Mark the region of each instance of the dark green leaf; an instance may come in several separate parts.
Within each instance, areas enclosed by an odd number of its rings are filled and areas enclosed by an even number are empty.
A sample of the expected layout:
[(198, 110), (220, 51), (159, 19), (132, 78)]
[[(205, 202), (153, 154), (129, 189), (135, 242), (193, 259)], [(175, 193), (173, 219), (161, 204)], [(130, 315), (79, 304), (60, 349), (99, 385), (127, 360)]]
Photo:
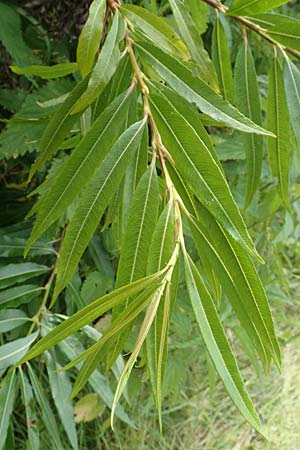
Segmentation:
[(13, 411), (14, 402), (16, 393), (16, 374), (15, 370), (11, 370), (7, 375), (2, 383), (0, 393), (0, 450), (2, 450), (4, 447), (10, 422), (10, 417)]
[(36, 411), (32, 388), (26, 375), (20, 367), (20, 382), (22, 395), (22, 399), (26, 414), (27, 428), (28, 438), (29, 450), (40, 450), (40, 440), (38, 423), (38, 419)]
[(0, 333), (3, 333), (12, 330), (16, 328), (24, 323), (29, 320), (29, 319), (24, 311), (16, 309), (8, 309), (0, 311)]
[(50, 270), (47, 266), (41, 265), (34, 263), (20, 263), (18, 264), (10, 264), (0, 268), (0, 289), (2, 289), (24, 281), (41, 275)]

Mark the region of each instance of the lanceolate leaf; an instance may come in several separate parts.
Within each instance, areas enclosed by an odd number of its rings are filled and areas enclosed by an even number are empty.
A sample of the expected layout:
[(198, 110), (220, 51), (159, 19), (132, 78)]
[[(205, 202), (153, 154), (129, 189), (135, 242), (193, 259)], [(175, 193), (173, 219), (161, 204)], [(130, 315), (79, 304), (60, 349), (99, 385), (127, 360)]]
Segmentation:
[(42, 168), (45, 162), (57, 151), (74, 124), (78, 118), (78, 115), (70, 116), (71, 111), (78, 98), (82, 95), (86, 88), (89, 80), (85, 78), (78, 84), (75, 87), (51, 119), (48, 124), (39, 143), (38, 148), (40, 153), (37, 159), (31, 168), (29, 176), (29, 181), (35, 173)]
[(46, 66), (34, 65), (22, 68), (23, 67), (10, 66), (11, 70), (15, 73), (19, 75), (28, 75), (35, 76), (39, 77), (43, 79), (53, 79), (63, 77), (67, 75), (71, 74), (77, 71), (78, 69), (77, 63), (63, 63), (50, 66)]
[[(209, 147), (197, 132), (193, 126), (193, 122), (184, 117), (174, 106), (170, 98), (152, 93), (151, 98), (151, 109), (164, 144), (170, 153), (174, 160), (175, 166), (183, 178), (187, 180), (193, 192), (235, 239), (254, 255), (257, 256), (254, 246), (237, 206), (234, 201), (222, 171), (211, 154)], [(206, 133), (203, 129), (201, 133)]]
[(287, 16), (278, 14), (273, 14), (268, 13), (253, 17), (253, 21), (255, 22), (263, 28), (267, 30), (266, 33), (273, 39), (285, 46), (290, 47), (296, 50), (300, 51), (300, 20), (294, 17)]
[(26, 375), (20, 367), (20, 384), (23, 404), (25, 409), (27, 425), (28, 441), (30, 450), (40, 450), (40, 442), (38, 422), (32, 388)]
[(18, 264), (10, 264), (6, 266), (0, 268), (0, 289), (8, 287), (24, 281), (41, 275), (46, 273), (50, 269), (46, 266), (34, 263), (20, 263)]
[(228, 126), (249, 133), (253, 132), (259, 134), (273, 135), (272, 134), (255, 124), (241, 113), (229, 103), (216, 93), (199, 77), (194, 77), (191, 71), (185, 65), (146, 41), (141, 44), (136, 44), (143, 59), (148, 65), (155, 69), (160, 76), (176, 91), (183, 97), (191, 103), (195, 103), (201, 111), (218, 121), (224, 122)]
[(13, 411), (13, 407), (15, 398), (16, 390), (16, 373), (14, 369), (8, 373), (6, 377), (2, 383), (0, 393), (0, 450), (2, 450), (4, 447), (10, 422), (10, 417)]
[(27, 248), (59, 217), (72, 202), (92, 177), (112, 146), (123, 130), (125, 117), (130, 103), (130, 92), (126, 92), (114, 100), (97, 119), (87, 133), (74, 150), (62, 167), (57, 177), (52, 184), (51, 188), (47, 194), (38, 201), (35, 205), (34, 211), (38, 211), (37, 218), (30, 237), (27, 243)]
[(80, 310), (64, 322), (63, 322), (41, 339), (26, 355), (20, 362), (20, 364), (33, 358), (39, 355), (72, 334), (76, 331), (94, 320), (110, 309), (123, 302), (129, 297), (136, 294), (145, 288), (151, 285), (158, 285), (162, 280), (165, 271), (161, 271), (161, 272), (136, 281), (128, 285), (126, 285), (92, 302)]
[(81, 73), (83, 77), (87, 75), (91, 70), (93, 66), (95, 59), (96, 54), (99, 47), (103, 28), (103, 23), (105, 14), (106, 6), (106, 0), (94, 0), (91, 4), (89, 10), (89, 15), (80, 35), (77, 48), (77, 60)]
[[(259, 93), (254, 60), (246, 38), (237, 56), (235, 70), (235, 93), (237, 105), (240, 111), (250, 118), (256, 123), (262, 125), (262, 120)], [(263, 137), (252, 134), (244, 137), (244, 142), (247, 161), (247, 187), (245, 203), (245, 207), (249, 206), (259, 184), (261, 175), (263, 156)]]
[(100, 53), (98, 60), (91, 73), (87, 89), (81, 97), (76, 103), (72, 111), (73, 116), (90, 105), (101, 93), (113, 75), (117, 67), (120, 57), (119, 43), (123, 37), (124, 33), (124, 20), (117, 10), (114, 16), (113, 23)]
[(283, 73), (277, 57), (275, 57), (269, 72), (269, 87), (268, 94), (267, 119), (268, 127), (276, 134), (277, 138), (273, 139), (268, 138), (268, 151), (269, 159), (273, 176), (278, 177), (279, 189), (283, 201), (286, 207), (289, 208), (288, 187), (288, 175), (290, 164), (290, 132), (289, 113), (285, 96)]
[[(230, 55), (227, 39), (224, 28), (219, 17), (217, 16), (213, 31), (212, 42), (212, 59), (217, 72), (220, 87), (223, 94), (225, 100), (232, 101), (233, 99), (233, 82)], [(251, 117), (246, 114), (247, 117)], [(241, 110), (241, 112), (245, 112)]]
[(59, 429), (57, 424), (53, 413), (49, 404), (47, 396), (37, 376), (32, 367), (28, 363), (28, 370), (35, 397), (40, 407), (44, 424), (47, 429), (50, 438), (55, 450), (61, 450), (63, 447), (61, 442)]
[(30, 320), (27, 316), (25, 312), (20, 309), (6, 309), (1, 311), (0, 312), (0, 333), (3, 333), (14, 329), (23, 324), (27, 321)]
[(227, 235), (203, 206), (197, 204), (197, 226), (191, 224), (194, 239), (198, 252), (202, 254), (208, 254), (212, 263), (216, 275), (221, 283), (224, 290), (239, 320), (246, 331), (259, 354), (264, 365), (267, 371), (271, 356), (279, 367), (281, 363), (281, 358), (279, 346), (276, 337), (273, 322), (266, 294), (255, 268), (254, 264), (246, 253), (234, 240)]
[(215, 90), (218, 90), (218, 81), (214, 67), (206, 50), (205, 50), (203, 42), (199, 32), (190, 14), (188, 3), (184, 0), (169, 0), (173, 13), (181, 35), (186, 44), (193, 59), (196, 63), (202, 78), (212, 85)]
[(284, 69), (284, 79), (285, 93), (290, 115), (291, 123), (296, 139), (298, 145), (298, 149), (300, 149), (300, 129), (299, 125), (300, 121), (300, 72), (294, 63), (287, 57), (286, 58)]
[(66, 285), (71, 278), (82, 255), (99, 223), (100, 220), (105, 210), (117, 189), (125, 173), (129, 159), (136, 149), (139, 143), (145, 124), (145, 119), (134, 124), (123, 133), (110, 151), (92, 179), (86, 188), (75, 211), (65, 237), (61, 250), (57, 268), (57, 282), (55, 287), (54, 300), (58, 294)]
[(171, 27), (161, 18), (144, 8), (134, 5), (128, 5), (121, 6), (121, 11), (125, 14), (132, 26), (144, 34), (151, 40), (153, 40), (167, 52), (181, 59), (188, 60), (189, 54), (185, 45)]
[(233, 0), (228, 12), (229, 15), (242, 16), (249, 15), (253, 15), (260, 14), (278, 7), (283, 4), (287, 3), (289, 0)]
[(193, 262), (187, 254), (185, 260), (185, 274), (187, 286), (191, 302), (199, 328), (207, 349), (217, 371), (220, 376), (229, 395), (236, 406), (247, 421), (257, 430), (262, 433), (261, 423), (247, 392), (236, 362), (212, 299), (203, 282)]
[(0, 292), (0, 307), (4, 306), (15, 307), (25, 303), (28, 303), (40, 294), (43, 288), (43, 287), (36, 285), (20, 285), (22, 286), (17, 286)]
[(18, 362), (20, 358), (22, 358), (32, 344), (36, 339), (38, 335), (38, 331), (26, 337), (21, 338), (11, 342), (4, 344), (0, 346), (0, 370), (5, 369), (9, 367)]

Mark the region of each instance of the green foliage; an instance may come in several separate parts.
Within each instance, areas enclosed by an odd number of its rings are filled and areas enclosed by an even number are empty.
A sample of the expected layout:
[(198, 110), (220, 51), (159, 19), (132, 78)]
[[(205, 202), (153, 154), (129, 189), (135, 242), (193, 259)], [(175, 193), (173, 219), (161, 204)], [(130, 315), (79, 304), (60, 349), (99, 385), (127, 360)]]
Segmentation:
[[(51, 41), (48, 58), (41, 52), (42, 61), (32, 61), (23, 42), (22, 58), (14, 51), (18, 41), (23, 40), (21, 11), (0, 2), (17, 30), (14, 45), (11, 34), (0, 38), (13, 60), (12, 72), (21, 76), (15, 100), (3, 120), (6, 126), (0, 138), (2, 156), (24, 160), (25, 168), (17, 182), (11, 180), (11, 162), (4, 167), (4, 189), (30, 189), (30, 202), (24, 198), (30, 220), (16, 225), (13, 216), (7, 218), (13, 226), (0, 230), (0, 368), (3, 379), (0, 394), (0, 450), (9, 436), (15, 398), (20, 388), (23, 403), (17, 407), (26, 415), (27, 447), (40, 448), (44, 431), (49, 434), (53, 448), (81, 448), (75, 422), (83, 424), (100, 416), (107, 421), (109, 409), (113, 427), (114, 415), (129, 426), (134, 426), (123, 408), (138, 367), (142, 367), (152, 389), (161, 431), (164, 423), (163, 404), (166, 395), (176, 391), (176, 371), (183, 376), (184, 357), (177, 349), (194, 347), (208, 362), (211, 390), (217, 373), (232, 401), (246, 421), (264, 436), (264, 431), (247, 389), (234, 352), (238, 340), (257, 371), (269, 371), (272, 361), (280, 368), (281, 355), (266, 290), (282, 297), (283, 292), (274, 281), (274, 267), (280, 272), (283, 242), (292, 234), (293, 222), (299, 221), (299, 212), (292, 209), (291, 194), (298, 193), (297, 182), (299, 167), (300, 74), (295, 58), (299, 58), (298, 19), (268, 12), (287, 2), (233, 0), (230, 7), (208, 0), (198, 3), (191, 0), (171, 0), (146, 7), (93, 0), (76, 49), (60, 46), (64, 58), (58, 57), (56, 44)], [(0, 93), (0, 102), (6, 108), (9, 103), (7, 91)], [(29, 169), (28, 153), (34, 151), (35, 160)], [(268, 43), (258, 52), (258, 36)], [(276, 248), (268, 249), (269, 236)], [(265, 260), (275, 266), (260, 267)], [(210, 4), (217, 14), (208, 14)], [(39, 415), (46, 430), (39, 427)], [(280, 232), (278, 220), (285, 223)], [(76, 62), (67, 56), (76, 54)]]

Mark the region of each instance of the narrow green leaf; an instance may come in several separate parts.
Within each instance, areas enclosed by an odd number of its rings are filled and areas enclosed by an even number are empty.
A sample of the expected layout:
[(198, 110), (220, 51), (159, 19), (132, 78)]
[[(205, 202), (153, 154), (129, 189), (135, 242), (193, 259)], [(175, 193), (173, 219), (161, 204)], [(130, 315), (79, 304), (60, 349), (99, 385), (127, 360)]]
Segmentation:
[(209, 17), (210, 12), (208, 4), (204, 3), (205, 2), (200, 2), (197, 0), (187, 0), (191, 14), (195, 23), (197, 27), (198, 32), (201, 36), (206, 31), (208, 27)]
[[(235, 69), (235, 92), (236, 102), (239, 110), (256, 123), (262, 125), (262, 118), (260, 100), (254, 60), (246, 38), (237, 55)], [(245, 207), (249, 206), (256, 192), (259, 185), (262, 170), (263, 152), (263, 137), (252, 134), (243, 137), (246, 155), (247, 169), (247, 186), (245, 203)]]
[(73, 89), (64, 102), (50, 120), (39, 143), (38, 148), (40, 150), (40, 154), (31, 168), (29, 175), (29, 182), (35, 173), (41, 169), (46, 161), (57, 151), (79, 116), (70, 116), (71, 111), (75, 103), (85, 90), (88, 82), (88, 78), (85, 78)]
[(82, 327), (88, 324), (113, 307), (123, 302), (132, 295), (136, 294), (151, 284), (159, 283), (163, 277), (164, 271), (161, 272), (142, 279), (137, 280), (129, 285), (126, 285), (94, 301), (80, 310), (64, 322), (51, 331), (34, 346), (19, 363), (19, 365), (39, 355), (75, 332)]
[(38, 211), (38, 215), (29, 239), (27, 243), (27, 248), (57, 219), (74, 200), (78, 194), (90, 180), (112, 146), (123, 131), (126, 112), (130, 103), (130, 91), (122, 94), (113, 101), (95, 121), (90, 129), (74, 150), (62, 167), (57, 177), (51, 184), (51, 189), (35, 205), (34, 211)]
[(22, 397), (22, 401), (25, 408), (27, 426), (28, 440), (28, 444), (29, 450), (40, 450), (40, 440), (39, 433), (38, 420), (36, 411), (34, 398), (32, 388), (26, 375), (20, 366), (20, 382)]
[[(205, 141), (209, 138), (201, 139), (206, 130), (202, 129), (201, 135), (196, 131), (200, 128), (198, 123), (195, 128), (196, 120), (190, 121), (191, 115), (189, 115), (189, 120), (180, 112), (179, 105), (174, 106), (173, 102), (170, 97), (166, 95), (166, 90), (162, 96), (152, 92), (150, 102), (152, 112), (164, 144), (170, 153), (175, 162), (175, 166), (183, 178), (187, 180), (193, 192), (215, 217), (241, 245), (254, 255), (259, 258), (241, 215), (229, 189), (226, 179), (219, 165), (211, 154), (210, 147)], [(180, 102), (184, 106), (184, 99)]]
[(136, 44), (144, 61), (152, 68), (176, 91), (183, 97), (191, 103), (196, 103), (200, 110), (204, 113), (218, 121), (222, 121), (228, 126), (245, 132), (258, 134), (273, 135), (273, 134), (257, 125), (247, 118), (229, 103), (215, 92), (199, 77), (194, 77), (191, 71), (183, 64), (161, 50), (149, 43), (144, 42), (141, 44)]
[(99, 58), (92, 71), (90, 77), (87, 89), (77, 101), (72, 110), (72, 115), (79, 113), (81, 111), (90, 105), (101, 93), (112, 77), (118, 65), (120, 57), (119, 43), (122, 39), (124, 34), (124, 20), (117, 10), (113, 19), (112, 26), (101, 50)]
[(5, 290), (0, 292), (0, 307), (4, 306), (15, 307), (25, 303), (28, 303), (40, 294), (43, 288), (37, 285), (22, 285)]
[(260, 14), (278, 7), (288, 2), (288, 0), (234, 0), (231, 5), (227, 13), (227, 14), (232, 15), (238, 16), (253, 15)]
[(189, 256), (185, 254), (185, 274), (188, 291), (195, 316), (197, 322), (206, 347), (218, 373), (219, 374), (230, 397), (243, 416), (249, 423), (253, 427), (260, 433), (263, 434), (260, 421), (249, 396), (238, 368), (236, 360), (233, 354), (217, 312), (214, 303), (199, 274), (195, 265)]
[(46, 266), (34, 263), (20, 263), (18, 264), (10, 264), (0, 268), (0, 289), (2, 289), (24, 281), (41, 275), (49, 271), (49, 268)]
[(90, 5), (88, 18), (80, 34), (77, 49), (77, 60), (80, 71), (83, 77), (87, 75), (91, 70), (94, 64), (97, 51), (99, 48), (102, 33), (106, 7), (106, 0), (94, 0)]
[(18, 339), (16, 340), (0, 346), (0, 370), (5, 369), (19, 361), (19, 359), (23, 357), (29, 348), (36, 339), (38, 335), (38, 331), (26, 337)]
[(252, 20), (266, 30), (266, 34), (267, 34), (273, 39), (285, 46), (290, 47), (300, 52), (300, 21), (298, 18), (279, 14), (266, 13), (253, 17)]
[(0, 395), (0, 450), (4, 448), (5, 443), (10, 422), (11, 415), (13, 411), (14, 402), (16, 393), (16, 374), (15, 370), (11, 370), (6, 376), (1, 386)]
[(218, 79), (213, 65), (207, 52), (204, 47), (202, 39), (194, 21), (190, 13), (188, 3), (184, 0), (169, 0), (173, 13), (181, 35), (188, 48), (193, 60), (197, 63), (197, 67), (202, 78), (212, 85), (213, 89), (218, 91)]
[(58, 294), (66, 285), (70, 279), (82, 255), (99, 223), (102, 216), (111, 199), (116, 191), (125, 173), (129, 159), (136, 149), (139, 143), (145, 124), (145, 119), (134, 124), (123, 133), (110, 151), (92, 179), (86, 188), (75, 211), (63, 242), (57, 267), (57, 280), (54, 295), (54, 300)]
[[(216, 69), (220, 87), (223, 94), (225, 100), (232, 101), (233, 99), (233, 81), (231, 63), (230, 53), (227, 40), (226, 34), (223, 26), (221, 20), (217, 16), (213, 31), (212, 40), (212, 60)], [(246, 114), (247, 117), (251, 117)], [(240, 111), (244, 113), (241, 109)]]
[(62, 63), (51, 66), (47, 66), (35, 65), (25, 67), (11, 66), (10, 65), (10, 69), (15, 73), (19, 75), (30, 75), (39, 77), (43, 79), (54, 79), (66, 76), (73, 73), (77, 71), (78, 69), (77, 63)]
[[(8, 235), (0, 236), (0, 257), (22, 257), (24, 252), (24, 248), (26, 247), (27, 239)], [(31, 247), (30, 256), (47, 255), (55, 255), (55, 251), (51, 243), (47, 242), (40, 241)]]
[(27, 321), (30, 320), (24, 311), (23, 311), (19, 309), (8, 309), (0, 311), (0, 333), (3, 333), (14, 329), (23, 324)]
[(51, 350), (44, 353), (45, 354), (47, 369), (52, 396), (61, 421), (63, 425), (72, 447), (74, 450), (78, 449), (77, 435), (74, 418), (74, 412), (72, 403), (69, 399), (69, 396), (72, 390), (72, 385), (66, 373), (61, 371), (61, 367), (57, 361), (55, 352)]
[(40, 407), (44, 424), (48, 432), (51, 439), (52, 444), (55, 450), (61, 450), (64, 448), (61, 441), (59, 429), (57, 424), (53, 413), (49, 404), (47, 396), (44, 390), (42, 385), (39, 380), (31, 365), (28, 364), (28, 369), (29, 375), (35, 396)]
[(288, 179), (289, 169), (291, 161), (290, 154), (290, 130), (289, 113), (285, 95), (283, 73), (279, 62), (276, 55), (269, 72), (269, 84), (267, 110), (267, 119), (268, 127), (276, 134), (277, 138), (275, 139), (268, 139), (268, 155), (273, 176), (277, 177), (279, 185), (279, 191), (285, 205), (289, 210), (289, 200)]
[(285, 58), (284, 73), (284, 79), (285, 93), (290, 115), (291, 124), (295, 135), (298, 146), (298, 149), (300, 149), (300, 130), (299, 126), (300, 120), (300, 72), (295, 64), (287, 57)]
[(164, 19), (139, 6), (126, 4), (120, 8), (134, 28), (136, 28), (150, 39), (154, 41), (167, 52), (181, 59), (188, 60), (189, 58), (189, 54), (185, 45), (174, 31), (164, 20)]

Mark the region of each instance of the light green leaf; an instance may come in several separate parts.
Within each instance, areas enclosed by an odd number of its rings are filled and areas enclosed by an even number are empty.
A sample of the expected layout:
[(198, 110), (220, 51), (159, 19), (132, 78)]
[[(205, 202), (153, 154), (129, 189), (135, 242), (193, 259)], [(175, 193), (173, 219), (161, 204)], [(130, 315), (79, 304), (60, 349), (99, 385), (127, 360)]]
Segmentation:
[[(262, 118), (260, 100), (254, 60), (246, 38), (237, 55), (235, 69), (235, 92), (236, 102), (239, 110), (256, 123), (262, 125)], [(256, 192), (259, 185), (262, 170), (263, 152), (263, 137), (252, 134), (243, 137), (246, 155), (247, 169), (247, 186), (245, 203), (245, 207), (249, 206)]]
[(260, 421), (249, 396), (238, 368), (236, 360), (233, 354), (217, 312), (213, 301), (199, 274), (195, 265), (189, 256), (185, 254), (185, 274), (188, 291), (195, 316), (197, 322), (206, 347), (220, 377), (230, 397), (243, 416), (249, 423), (253, 427), (260, 433), (263, 434)]
[(299, 126), (300, 120), (300, 72), (295, 64), (287, 57), (285, 58), (284, 73), (284, 79), (285, 93), (290, 115), (291, 124), (296, 137), (296, 140), (298, 145), (298, 149), (300, 149), (300, 130)]
[(16, 393), (16, 374), (15, 370), (11, 370), (6, 376), (1, 386), (0, 395), (0, 450), (4, 448), (5, 443), (10, 422), (10, 418), (13, 411), (14, 402)]
[(270, 37), (285, 46), (290, 47), (300, 52), (300, 20), (294, 17), (277, 14), (265, 13), (267, 14), (262, 14), (253, 18), (253, 21), (262, 27)]
[(229, 9), (227, 14), (232, 15), (238, 16), (253, 15), (259, 14), (276, 8), (288, 2), (288, 0), (234, 0), (231, 5)]
[(81, 309), (67, 320), (59, 325), (39, 341), (26, 355), (20, 362), (21, 364), (39, 355), (75, 332), (82, 327), (88, 324), (110, 309), (123, 302), (129, 297), (139, 292), (150, 285), (160, 283), (165, 271), (160, 271), (162, 272), (137, 280), (129, 285), (126, 285), (98, 299)]
[(0, 333), (3, 333), (11, 330), (16, 328), (24, 323), (29, 320), (30, 320), (27, 316), (25, 312), (19, 309), (8, 309), (0, 311)]
[(174, 106), (174, 97), (170, 91), (164, 90), (162, 95), (151, 93), (150, 103), (155, 122), (162, 137), (163, 142), (174, 160), (175, 166), (183, 178), (187, 180), (189, 185), (193, 192), (215, 217), (241, 245), (254, 255), (259, 258), (242, 217), (229, 189), (225, 176), (210, 149), (211, 145), (207, 145), (208, 137), (202, 138), (206, 133), (203, 127), (200, 134), (201, 125), (197, 121), (197, 116), (193, 117), (190, 113), (186, 118), (184, 114), (184, 99)]
[(57, 267), (57, 280), (54, 293), (54, 300), (58, 294), (66, 285), (71, 277), (101, 218), (105, 210), (118, 187), (124, 175), (130, 157), (134, 152), (139, 144), (145, 124), (145, 119), (134, 124), (122, 134), (106, 157), (94, 176), (86, 188), (75, 211), (68, 229), (61, 249)]
[(119, 62), (120, 56), (119, 43), (122, 39), (124, 34), (124, 20), (117, 10), (114, 16), (112, 25), (101, 51), (98, 60), (91, 73), (87, 89), (75, 104), (72, 110), (72, 115), (76, 114), (87, 107), (99, 96), (114, 74)]
[(268, 127), (276, 134), (277, 139), (268, 139), (268, 155), (273, 176), (277, 177), (279, 185), (279, 191), (286, 207), (289, 208), (289, 200), (288, 179), (289, 169), (291, 161), (290, 154), (290, 130), (289, 113), (285, 95), (283, 73), (279, 62), (276, 56), (271, 66), (269, 73), (268, 104), (267, 102), (267, 119)]
[[(212, 60), (214, 64), (218, 76), (219, 84), (225, 100), (232, 101), (233, 99), (233, 81), (231, 64), (230, 53), (227, 40), (226, 34), (223, 26), (221, 20), (217, 16), (213, 31), (212, 40)], [(247, 117), (251, 117), (246, 114)], [(240, 111), (244, 113), (241, 109)]]
[(28, 370), (35, 397), (40, 407), (44, 424), (49, 434), (49, 438), (51, 438), (51, 442), (55, 450), (61, 450), (64, 448), (61, 442), (59, 429), (57, 424), (53, 413), (49, 404), (47, 396), (44, 390), (42, 385), (39, 380), (31, 365), (28, 364)]
[(87, 75), (91, 70), (94, 64), (97, 51), (99, 49), (102, 33), (106, 7), (106, 0), (94, 0), (90, 5), (88, 18), (80, 34), (77, 49), (77, 62), (83, 77)]
[(189, 58), (189, 54), (185, 45), (174, 31), (164, 20), (164, 19), (139, 6), (127, 4), (120, 8), (134, 28), (146, 35), (150, 40), (154, 40), (157, 44), (167, 52), (181, 59), (188, 60)]
[(34, 211), (38, 211), (38, 215), (29, 239), (27, 243), (27, 249), (66, 209), (90, 180), (110, 149), (122, 132), (124, 127), (124, 117), (129, 106), (130, 98), (130, 92), (126, 92), (115, 99), (96, 120), (88, 132), (74, 150), (62, 167), (57, 177), (51, 184), (51, 190), (35, 204)]
[(32, 165), (29, 176), (30, 181), (35, 173), (41, 169), (46, 161), (57, 151), (74, 124), (78, 118), (78, 116), (71, 116), (70, 113), (75, 103), (85, 90), (88, 82), (88, 78), (85, 78), (73, 89), (64, 102), (50, 120), (43, 134), (38, 146), (40, 153), (34, 164)]
[(73, 73), (77, 71), (78, 69), (77, 63), (62, 63), (51, 66), (47, 66), (35, 65), (24, 67), (24, 68), (16, 66), (10, 66), (10, 69), (15, 73), (19, 75), (30, 75), (39, 77), (43, 79), (53, 79), (63, 77)]
[(25, 409), (26, 416), (29, 450), (40, 450), (40, 442), (38, 422), (32, 388), (26, 375), (20, 367), (20, 381), (22, 397), (22, 401)]
[(59, 416), (73, 449), (77, 450), (78, 448), (77, 434), (74, 419), (74, 412), (72, 403), (69, 399), (69, 396), (72, 390), (72, 385), (66, 373), (60, 370), (62, 368), (56, 359), (55, 351), (51, 350), (44, 353), (45, 354), (47, 369), (52, 396)]
[(5, 369), (10, 366), (18, 362), (20, 358), (22, 358), (25, 354), (29, 348), (36, 339), (38, 335), (38, 331), (26, 337), (18, 339), (16, 340), (0, 346), (0, 370)]
[(191, 103), (195, 103), (201, 111), (218, 121), (224, 122), (228, 126), (249, 133), (272, 135), (272, 134), (255, 124), (241, 113), (229, 103), (216, 93), (199, 77), (194, 77), (191, 71), (183, 64), (161, 50), (146, 42), (143, 42), (142, 45), (138, 44), (139, 51), (144, 61), (149, 65), (176, 91), (183, 97)]
[(18, 264), (10, 264), (0, 268), (0, 289), (2, 289), (10, 286), (41, 275), (49, 271), (49, 268), (46, 266), (34, 263), (20, 263)]
[(198, 0), (187, 0), (192, 17), (197, 27), (198, 32), (201, 36), (207, 29), (209, 20), (209, 12), (210, 14), (209, 6), (205, 3), (201, 1), (200, 3)]
[[(193, 59), (197, 63), (197, 67), (202, 78), (212, 85), (214, 90), (218, 91), (218, 79), (213, 65), (207, 52), (204, 47), (202, 39), (194, 21), (190, 14), (188, 3), (184, 0), (169, 0), (169, 2), (181, 35), (186, 44)], [(153, 41), (157, 44), (157, 40)]]
[[(0, 292), (0, 306), (4, 305), (4, 306), (15, 307), (25, 303), (28, 303), (41, 293), (44, 288), (37, 285), (22, 285), (5, 290)], [(10, 305), (6, 305), (7, 303)]]

